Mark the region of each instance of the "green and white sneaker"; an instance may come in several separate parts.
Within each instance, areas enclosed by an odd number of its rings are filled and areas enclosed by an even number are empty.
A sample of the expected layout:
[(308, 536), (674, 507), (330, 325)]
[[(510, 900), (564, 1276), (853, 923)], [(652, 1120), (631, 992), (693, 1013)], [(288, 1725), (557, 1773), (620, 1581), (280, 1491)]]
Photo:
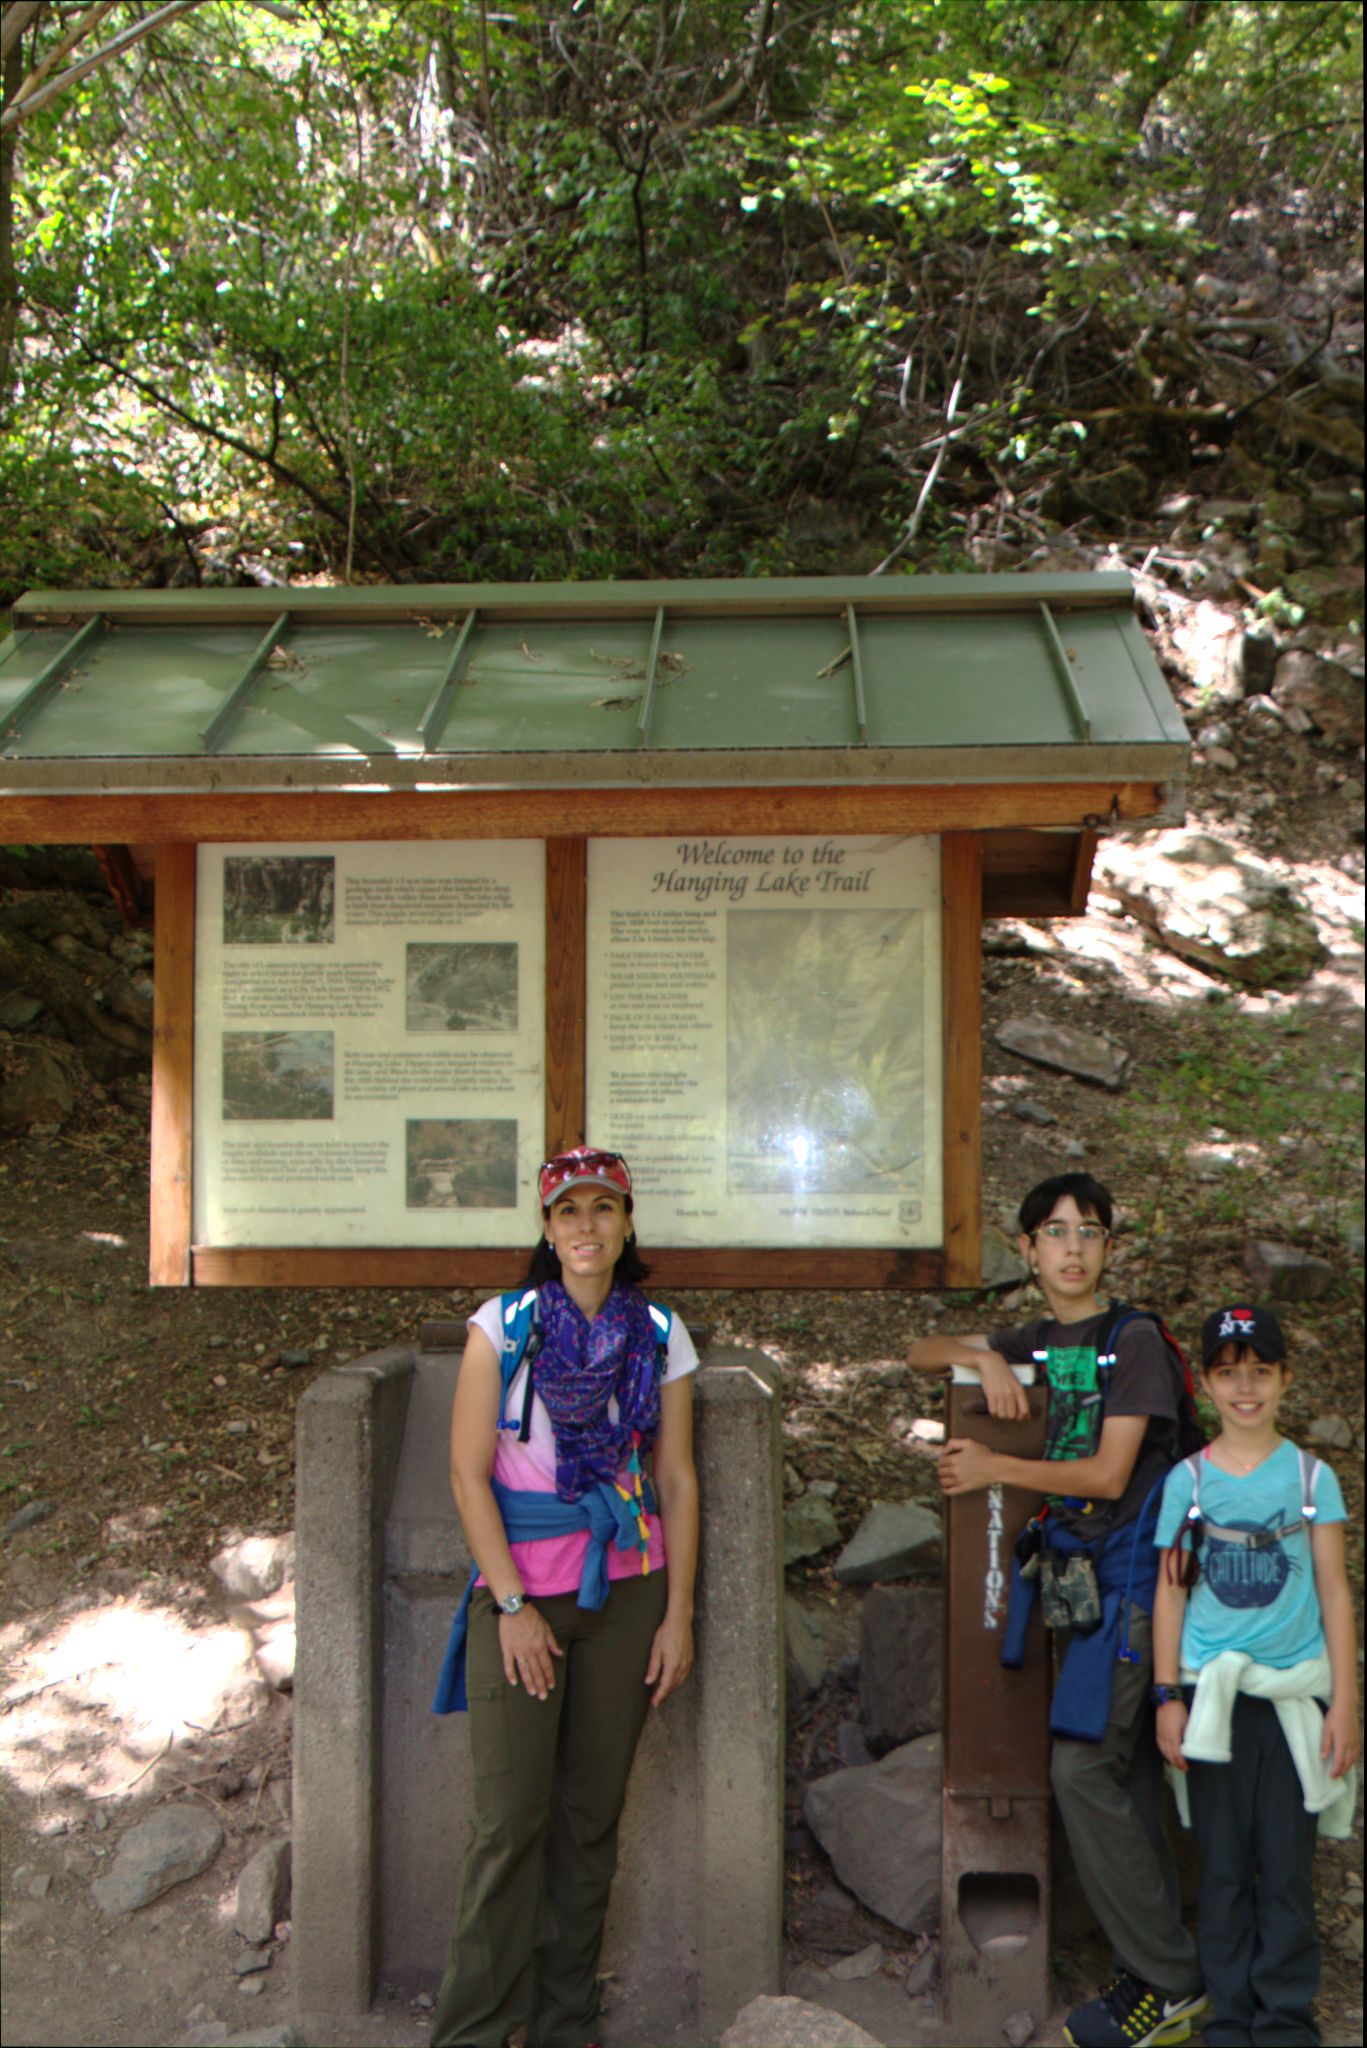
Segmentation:
[(1185, 2042), (1190, 2038), (1192, 2018), (1206, 2008), (1208, 2002), (1203, 1991), (1184, 1997), (1170, 1997), (1127, 1972), (1121, 1972), (1095, 1999), (1074, 2010), (1064, 2028), (1065, 2040), (1075, 2048), (1152, 2048)]

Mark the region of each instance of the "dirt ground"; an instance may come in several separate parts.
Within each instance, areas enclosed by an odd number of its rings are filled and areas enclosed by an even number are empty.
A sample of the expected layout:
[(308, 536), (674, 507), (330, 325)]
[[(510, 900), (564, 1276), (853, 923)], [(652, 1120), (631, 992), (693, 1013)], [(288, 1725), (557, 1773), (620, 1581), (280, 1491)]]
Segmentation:
[[(207, 1566), (225, 1543), (292, 1527), (292, 1410), (317, 1374), (475, 1303), (442, 1291), (154, 1291), (147, 1287), (147, 1116), (94, 1090), (69, 1126), (0, 1145), (0, 1513), (32, 1517), (6, 1539), (1, 1678), (6, 2043), (173, 2043), (217, 2020), (232, 2034), (286, 2022), (290, 1931), (282, 1921), (266, 1972), (236, 1977), (245, 1946), (232, 1929), (235, 1878), (252, 1851), (289, 1827), (290, 1698), (262, 1682)], [(1189, 1344), (1206, 1303), (1245, 1291), (1244, 1248), (1250, 1237), (1290, 1238), (1335, 1264), (1330, 1291), (1286, 1311), (1298, 1370), (1285, 1407), (1286, 1433), (1300, 1438), (1317, 1418), (1340, 1417), (1347, 1440), (1330, 1454), (1348, 1497), (1350, 1574), (1362, 1588), (1361, 1072), (1361, 829), (1306, 741), (1285, 738), (1223, 780), (1198, 769), (1191, 809), (1279, 863), (1314, 908), (1329, 955), (1310, 983), (1283, 997), (1239, 993), (1180, 962), (1097, 896), (1083, 920), (990, 927), (986, 958), (985, 1213), (1005, 1224), (1021, 1190), (1069, 1157), (1099, 1173), (1122, 1197), (1112, 1285), (1127, 1297), (1160, 1304)], [(938, 1388), (889, 1376), (915, 1332), (980, 1327), (1021, 1304), (1005, 1297), (754, 1293), (674, 1295), (675, 1306), (725, 1339), (764, 1347), (783, 1367), (791, 1476), (835, 1482), (834, 1511), (848, 1534), (874, 1498), (934, 1497), (934, 1475), (911, 1426), (939, 1414)], [(827, 1985), (827, 2003), (906, 2013), (904, 2039), (932, 2039), (927, 2006), (907, 2007), (900, 1982), (919, 1960), (916, 1939), (823, 1901), (831, 1875), (794, 1802), (789, 1838), (789, 1939), (794, 1988)], [(90, 1889), (130, 1821), (185, 1798), (217, 1816), (226, 1842), (209, 1869), (130, 1917), (106, 1922)], [(1361, 2040), (1362, 1836), (1320, 1849), (1318, 1898), (1326, 1952), (1321, 2017), (1329, 2043)], [(1113, 1094), (1006, 1055), (991, 1036), (1005, 1016), (1028, 1012), (1112, 1034), (1133, 1057), (1126, 1088)], [(829, 1685), (792, 1718), (793, 1786), (836, 1765), (835, 1729), (851, 1708)], [(1089, 1992), (1101, 1963), (1091, 1936), (1063, 1915), (1059, 1996)], [(423, 2038), (424, 2011), (383, 1997), (362, 2039), (393, 2043)], [(875, 1988), (831, 1985), (826, 1966), (877, 1938), (886, 1952)], [(792, 1572), (794, 1588), (835, 1595), (830, 1554)]]

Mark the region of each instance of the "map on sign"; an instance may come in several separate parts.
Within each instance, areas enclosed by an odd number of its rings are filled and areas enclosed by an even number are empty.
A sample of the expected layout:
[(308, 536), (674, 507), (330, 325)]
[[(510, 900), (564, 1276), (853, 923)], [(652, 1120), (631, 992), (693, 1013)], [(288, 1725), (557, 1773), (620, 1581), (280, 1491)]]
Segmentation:
[(198, 859), (196, 913), (194, 1236), (213, 1246), (490, 1246), (527, 1244), (535, 1227), (534, 1175), (542, 1155), (544, 1072), (544, 853), (539, 842), (201, 847)]
[(942, 1214), (939, 854), (934, 838), (666, 839), (591, 843), (589, 858), (588, 1124), (596, 1139), (625, 1153), (636, 1177), (643, 1241), (654, 1245), (923, 1247), (939, 1244)]

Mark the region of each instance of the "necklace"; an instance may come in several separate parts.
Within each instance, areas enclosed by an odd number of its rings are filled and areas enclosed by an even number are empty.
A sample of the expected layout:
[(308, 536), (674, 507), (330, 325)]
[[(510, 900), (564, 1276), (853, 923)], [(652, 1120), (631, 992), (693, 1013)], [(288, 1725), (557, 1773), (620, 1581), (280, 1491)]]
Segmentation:
[(1217, 1463), (1226, 1459), (1245, 1476), (1253, 1472), (1274, 1453), (1279, 1446), (1281, 1440), (1279, 1439), (1253, 1459), (1244, 1458), (1222, 1440), (1209, 1448), (1213, 1457), (1217, 1447), (1221, 1455)]

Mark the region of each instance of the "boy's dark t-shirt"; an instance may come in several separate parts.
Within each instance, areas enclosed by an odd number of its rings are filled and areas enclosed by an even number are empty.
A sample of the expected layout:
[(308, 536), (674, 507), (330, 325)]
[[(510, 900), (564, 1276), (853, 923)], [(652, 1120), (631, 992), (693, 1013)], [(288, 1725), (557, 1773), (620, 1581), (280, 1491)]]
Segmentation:
[[(1146, 1416), (1150, 1418), (1131, 1476), (1108, 1521), (1110, 1529), (1123, 1526), (1138, 1516), (1151, 1489), (1166, 1476), (1177, 1455), (1178, 1386), (1170, 1355), (1155, 1324), (1139, 1317), (1120, 1331), (1103, 1416)], [(1051, 1347), (1093, 1350), (1109, 1318), (1109, 1310), (1075, 1323), (1062, 1323), (1049, 1316), (989, 1334), (989, 1346), (1011, 1364), (1032, 1363), (1036, 1351)]]

